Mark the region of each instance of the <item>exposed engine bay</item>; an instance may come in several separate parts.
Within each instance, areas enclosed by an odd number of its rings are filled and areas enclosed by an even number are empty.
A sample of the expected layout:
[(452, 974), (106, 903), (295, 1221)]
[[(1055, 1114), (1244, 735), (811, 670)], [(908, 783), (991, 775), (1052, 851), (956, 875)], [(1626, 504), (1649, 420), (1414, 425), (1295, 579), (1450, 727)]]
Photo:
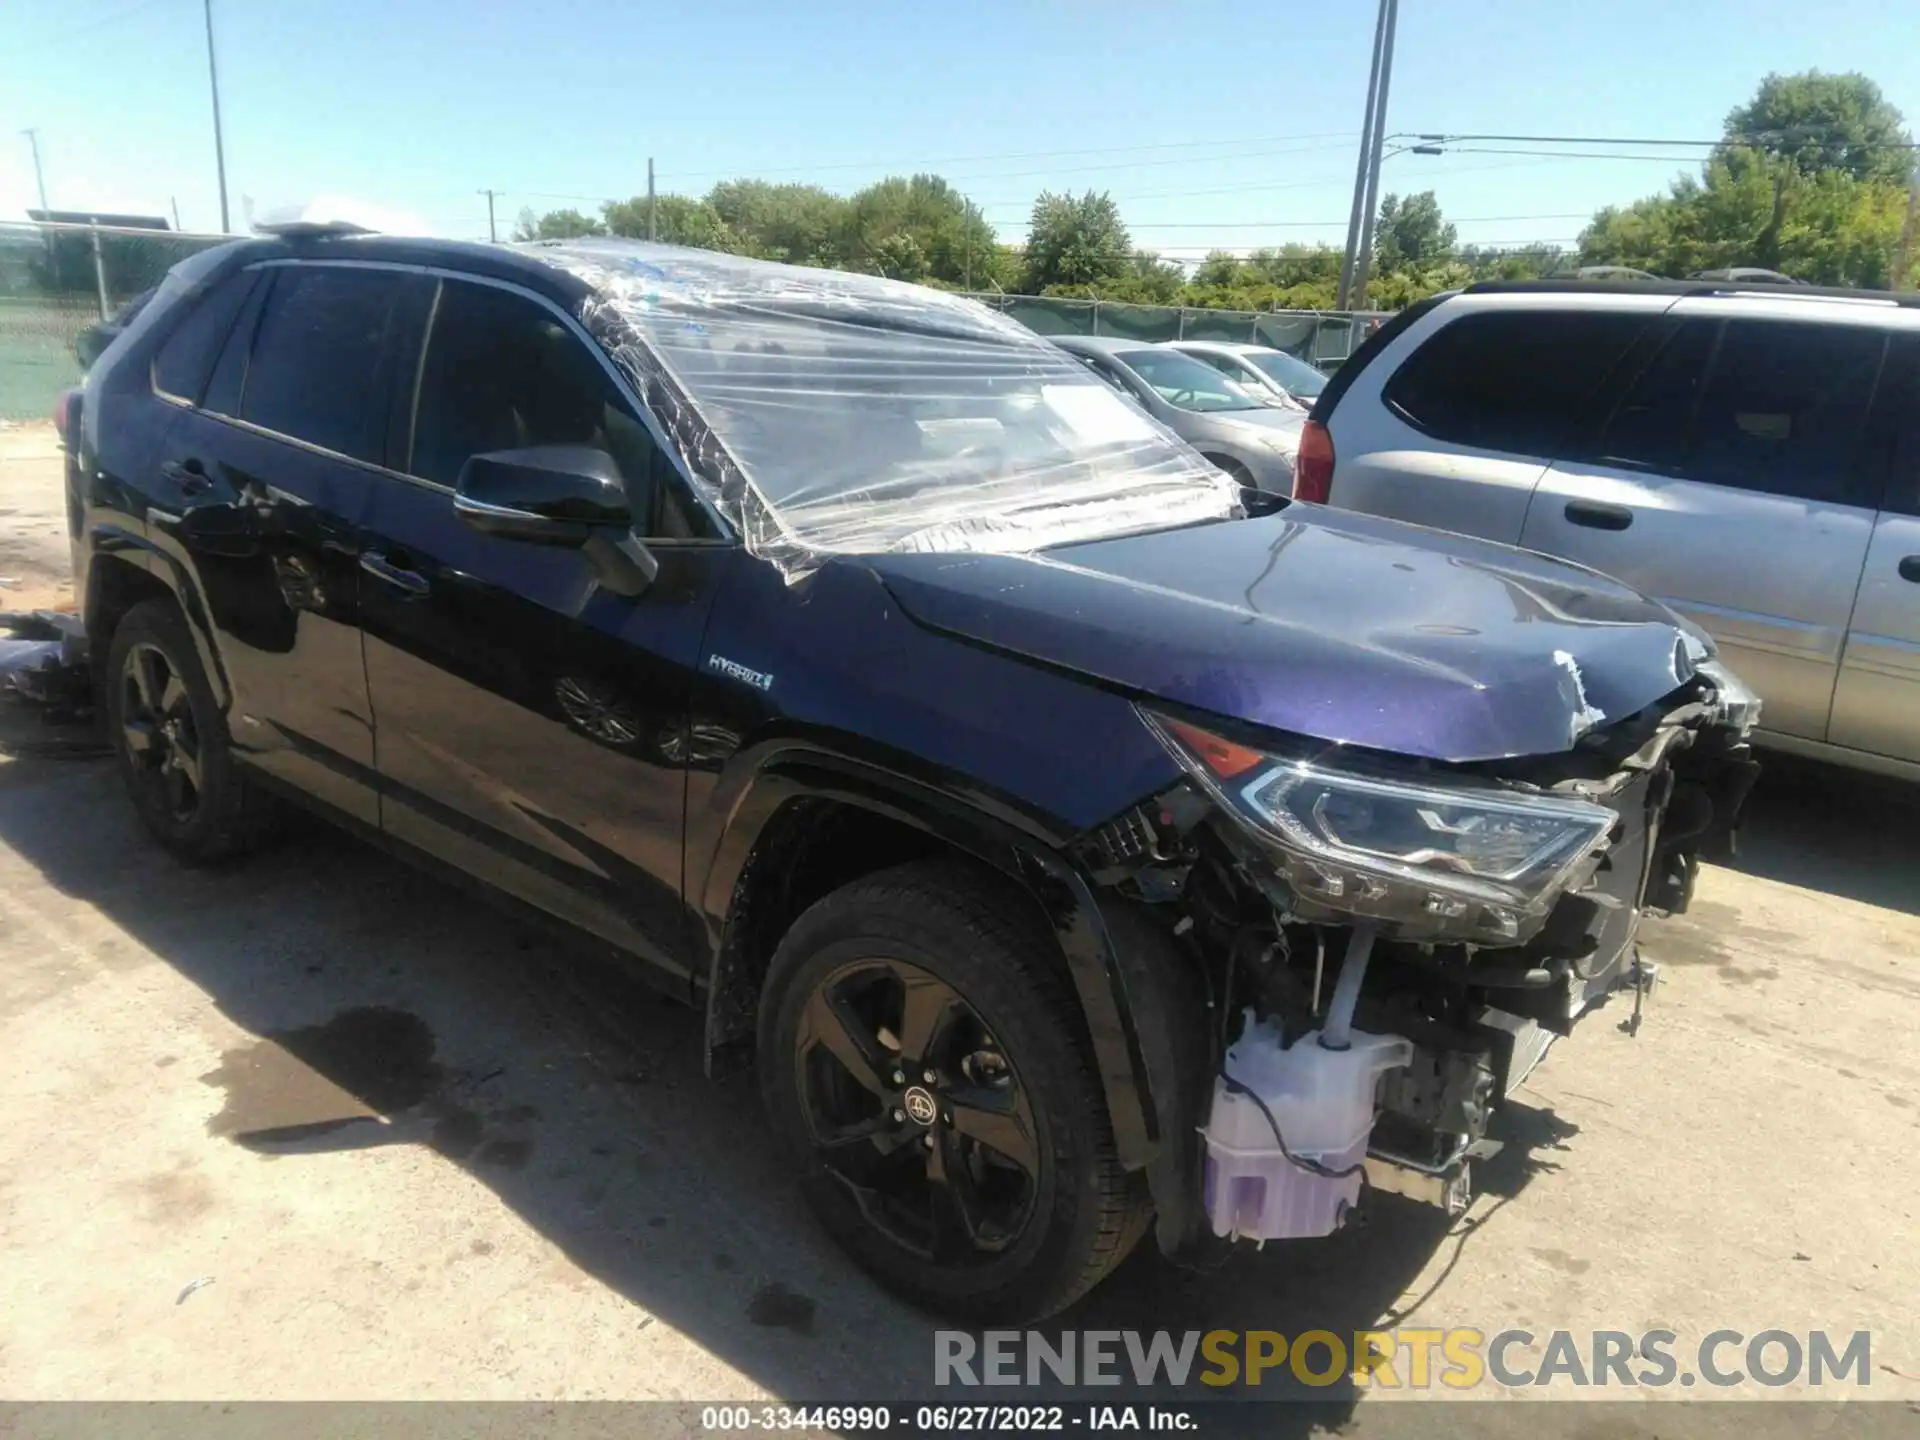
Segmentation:
[(1086, 856), (1097, 877), (1164, 918), (1206, 986), (1212, 1084), (1196, 1198), (1215, 1236), (1258, 1240), (1328, 1234), (1341, 1223), (1366, 1183), (1458, 1211), (1469, 1202), (1472, 1161), (1497, 1150), (1488, 1121), (1559, 1036), (1614, 992), (1631, 992), (1633, 1031), (1654, 974), (1636, 949), (1640, 916), (1687, 909), (1701, 859), (1730, 854), (1743, 804), (1758, 772), (1747, 743), (1759, 703), (1733, 675), (1708, 661), (1676, 692), (1638, 714), (1585, 733), (1563, 754), (1456, 765), (1375, 756), (1336, 746), (1273, 748), (1274, 739), (1160, 712), (1141, 712), (1188, 771), (1189, 781), (1093, 832)]

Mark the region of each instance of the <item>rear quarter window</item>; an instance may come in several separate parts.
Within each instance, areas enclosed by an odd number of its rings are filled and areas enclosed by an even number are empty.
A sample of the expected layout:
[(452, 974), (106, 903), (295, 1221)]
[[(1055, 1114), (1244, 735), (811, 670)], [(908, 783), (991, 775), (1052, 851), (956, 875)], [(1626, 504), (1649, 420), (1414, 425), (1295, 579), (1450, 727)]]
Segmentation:
[(152, 382), (157, 393), (195, 405), (200, 402), (214, 363), (257, 276), (251, 273), (232, 275), (188, 303), (154, 357)]
[(1383, 400), (1411, 425), (1434, 438), (1479, 449), (1552, 457), (1567, 443), (1580, 412), (1653, 317), (1644, 312), (1516, 310), (1467, 314), (1436, 332), (1405, 361), (1383, 389)]

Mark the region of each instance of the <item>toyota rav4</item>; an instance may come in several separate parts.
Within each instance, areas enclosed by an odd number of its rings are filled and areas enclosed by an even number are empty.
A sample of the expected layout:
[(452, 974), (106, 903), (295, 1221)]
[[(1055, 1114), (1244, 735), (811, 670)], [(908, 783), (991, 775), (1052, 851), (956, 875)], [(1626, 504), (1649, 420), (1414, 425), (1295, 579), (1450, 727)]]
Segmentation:
[(1749, 782), (1754, 702), (1694, 626), (1601, 574), (1528, 552), (1244, 489), (1058, 348), (967, 300), (902, 283), (618, 241), (491, 247), (320, 231), (243, 240), (183, 262), (89, 372), (68, 485), (76, 571), (107, 717), (133, 804), (158, 840), (186, 862), (227, 860), (257, 844), (287, 799), (610, 948), (702, 1014), (710, 1053), (752, 1053), (771, 1126), (822, 1223), (881, 1281), (945, 1313), (1006, 1321), (1047, 1315), (1087, 1290), (1147, 1233), (1172, 1257), (1337, 1228), (1364, 1183), (1457, 1206), (1498, 1104), (1547, 1046), (1613, 990), (1644, 985), (1634, 941), (1644, 911), (1685, 909), (1701, 855), (1727, 843)]

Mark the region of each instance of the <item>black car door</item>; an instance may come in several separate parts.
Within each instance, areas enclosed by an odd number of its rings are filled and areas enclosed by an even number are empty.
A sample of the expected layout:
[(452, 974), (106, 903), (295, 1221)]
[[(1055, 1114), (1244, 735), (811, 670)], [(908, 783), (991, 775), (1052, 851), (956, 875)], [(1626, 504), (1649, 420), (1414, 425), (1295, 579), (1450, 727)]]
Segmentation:
[[(406, 364), (395, 348), (431, 282), (392, 269), (303, 263), (262, 266), (231, 283), (244, 291), (219, 358), (196, 395), (168, 397), (195, 405), (167, 430), (161, 474), (180, 498), (180, 534), (214, 629), (220, 663), (233, 696), (228, 720), (235, 745), (247, 761), (359, 822), (377, 824), (372, 723), (358, 628), (359, 528), (383, 457), (395, 376)], [(208, 324), (236, 296), (211, 297)]]
[[(649, 431), (627, 388), (575, 321), (542, 297), (494, 282), (446, 277), (434, 301), (399, 476), (377, 481), (363, 564), (367, 673), (376, 719), (383, 827), (391, 837), (459, 867), (659, 966), (671, 988), (689, 990), (691, 933), (681, 894), (688, 698), (710, 604), (730, 554)], [(470, 455), (553, 444), (586, 445), (613, 455), (628, 489), (635, 526), (660, 563), (656, 581), (637, 597), (609, 592), (585, 553), (482, 534), (455, 515), (453, 486)]]

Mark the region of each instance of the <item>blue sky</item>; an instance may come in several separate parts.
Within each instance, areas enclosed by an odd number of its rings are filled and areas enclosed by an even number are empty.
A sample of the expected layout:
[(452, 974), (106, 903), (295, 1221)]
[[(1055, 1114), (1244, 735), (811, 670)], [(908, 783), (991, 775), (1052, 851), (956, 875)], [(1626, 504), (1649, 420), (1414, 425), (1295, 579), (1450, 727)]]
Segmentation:
[[(1110, 190), (1140, 243), (1178, 254), (1344, 235), (1371, 39), (1373, 0), (1258, 5), (1197, 0), (878, 5), (841, 0), (713, 0), (701, 5), (565, 0), (523, 6), (458, 0), (214, 0), (234, 224), (248, 195), (261, 208), (330, 192), (415, 211), (442, 235), (486, 236), (485, 186), (496, 188), (503, 235), (517, 213), (643, 193), (647, 155), (656, 156), (662, 191), (698, 192), (730, 174), (810, 181), (846, 191), (886, 174), (935, 169), (977, 199), (1006, 238), (1019, 239), (1031, 199), (1042, 187)], [(1579, 8), (1549, 0), (1405, 0), (1388, 130), (1710, 138), (1768, 70), (1864, 70), (1920, 128), (1920, 15), (1911, 1), (1625, 0)], [(19, 218), (34, 190), (24, 126), (38, 126), (51, 201), (58, 207), (178, 208), (186, 229), (215, 229), (218, 218), (200, 0), (9, 0), (0, 10), (0, 219)], [(1435, 189), (1465, 242), (1571, 239), (1594, 207), (1651, 193), (1688, 165), (1685, 159), (1582, 160), (1466, 154), (1388, 160), (1383, 190)]]

